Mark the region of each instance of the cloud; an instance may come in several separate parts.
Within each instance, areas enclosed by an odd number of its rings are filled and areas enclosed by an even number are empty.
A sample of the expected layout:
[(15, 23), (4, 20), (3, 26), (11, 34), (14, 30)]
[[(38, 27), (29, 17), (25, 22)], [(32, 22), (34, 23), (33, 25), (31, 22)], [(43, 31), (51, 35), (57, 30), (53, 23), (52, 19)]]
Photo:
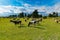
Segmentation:
[(5, 16), (12, 14), (17, 14), (23, 12), (27, 13), (31, 13), (36, 9), (38, 9), (38, 12), (42, 12), (47, 13), (57, 12), (60, 13), (60, 4), (59, 6), (60, 3), (56, 3), (55, 5), (51, 6), (44, 6), (46, 5), (42, 6), (32, 6), (29, 4), (25, 3), (25, 5), (23, 2), (22, 6), (12, 6), (10, 5), (6, 6), (0, 5), (0, 16), (7, 15)]
[(19, 13), (21, 12), (19, 10), (24, 7), (13, 6), (7, 5), (9, 6), (0, 6), (0, 13), (5, 13), (6, 12), (11, 13), (11, 12), (15, 13)]
[(32, 5), (25, 3), (21, 4), (25, 7), (30, 7)]
[(23, 9), (23, 7), (16, 6), (12, 6), (8, 5), (9, 6), (0, 6), (0, 16), (6, 16), (14, 14), (21, 13), (23, 11), (20, 9)]

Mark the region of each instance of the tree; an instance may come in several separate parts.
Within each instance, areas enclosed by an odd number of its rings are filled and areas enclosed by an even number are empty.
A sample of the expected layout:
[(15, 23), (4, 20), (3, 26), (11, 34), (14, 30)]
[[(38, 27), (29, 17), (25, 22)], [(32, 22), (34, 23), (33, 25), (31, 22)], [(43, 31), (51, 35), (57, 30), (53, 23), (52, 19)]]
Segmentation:
[(28, 14), (27, 17), (30, 18), (31, 16), (31, 14)]
[(42, 18), (42, 14), (41, 15), (40, 13), (39, 18)]
[(11, 15), (8, 17), (17, 17), (17, 15)]
[(53, 12), (53, 17), (58, 17), (58, 13), (57, 12)]
[(58, 13), (57, 12), (53, 12), (53, 14), (49, 14), (49, 17), (58, 17)]
[(27, 14), (25, 13), (24, 17), (27, 17)]
[(50, 17), (53, 17), (53, 15), (51, 14), (47, 15)]
[(33, 19), (34, 18), (38, 18), (39, 16), (38, 11), (36, 9), (32, 14)]
[(58, 13), (56, 11), (56, 17), (58, 17)]
[(47, 16), (43, 16), (43, 19), (47, 19)]
[(18, 17), (22, 18), (23, 16), (24, 18), (24, 13), (23, 12), (19, 14)]
[(54, 11), (53, 13), (53, 17), (56, 17), (56, 13)]

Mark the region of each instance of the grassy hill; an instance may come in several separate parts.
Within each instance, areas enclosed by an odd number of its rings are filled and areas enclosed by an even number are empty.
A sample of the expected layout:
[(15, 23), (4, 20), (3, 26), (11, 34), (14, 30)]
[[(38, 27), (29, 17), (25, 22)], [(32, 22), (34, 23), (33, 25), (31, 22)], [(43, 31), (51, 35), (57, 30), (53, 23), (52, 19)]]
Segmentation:
[(28, 27), (27, 25), (30, 20), (32, 19), (28, 20), (28, 22), (25, 22), (23, 18), (19, 19), (23, 21), (23, 27), (21, 27), (18, 25), (15, 26), (14, 24), (10, 22), (10, 18), (0, 18), (0, 40), (60, 40), (60, 24), (56, 23), (55, 22), (53, 18), (43, 19), (43, 21), (39, 24), (37, 24), (34, 28), (33, 24), (32, 27)]

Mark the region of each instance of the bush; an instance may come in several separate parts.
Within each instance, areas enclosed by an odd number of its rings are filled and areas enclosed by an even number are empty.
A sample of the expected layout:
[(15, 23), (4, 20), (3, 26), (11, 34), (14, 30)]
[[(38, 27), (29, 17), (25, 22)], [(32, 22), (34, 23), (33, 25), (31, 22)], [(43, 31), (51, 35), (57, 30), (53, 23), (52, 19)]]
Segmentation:
[(47, 19), (47, 16), (43, 16), (43, 19)]

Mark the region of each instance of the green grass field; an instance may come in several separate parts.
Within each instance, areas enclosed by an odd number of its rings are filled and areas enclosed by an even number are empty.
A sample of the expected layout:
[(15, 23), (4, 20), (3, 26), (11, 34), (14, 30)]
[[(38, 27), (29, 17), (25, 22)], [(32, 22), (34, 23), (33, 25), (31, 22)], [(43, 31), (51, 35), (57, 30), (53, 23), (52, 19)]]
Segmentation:
[[(32, 24), (32, 27), (29, 27), (27, 26), (28, 22), (24, 22), (24, 19), (22, 17), (21, 19), (23, 22), (23, 27), (21, 27), (18, 25), (15, 26), (14, 24), (10, 22), (10, 18), (0, 18), (0, 40), (60, 40), (60, 24), (56, 23), (55, 22), (53, 18), (43, 19), (43, 21), (39, 24), (37, 24), (34, 28)], [(28, 21), (30, 21), (29, 19)]]

